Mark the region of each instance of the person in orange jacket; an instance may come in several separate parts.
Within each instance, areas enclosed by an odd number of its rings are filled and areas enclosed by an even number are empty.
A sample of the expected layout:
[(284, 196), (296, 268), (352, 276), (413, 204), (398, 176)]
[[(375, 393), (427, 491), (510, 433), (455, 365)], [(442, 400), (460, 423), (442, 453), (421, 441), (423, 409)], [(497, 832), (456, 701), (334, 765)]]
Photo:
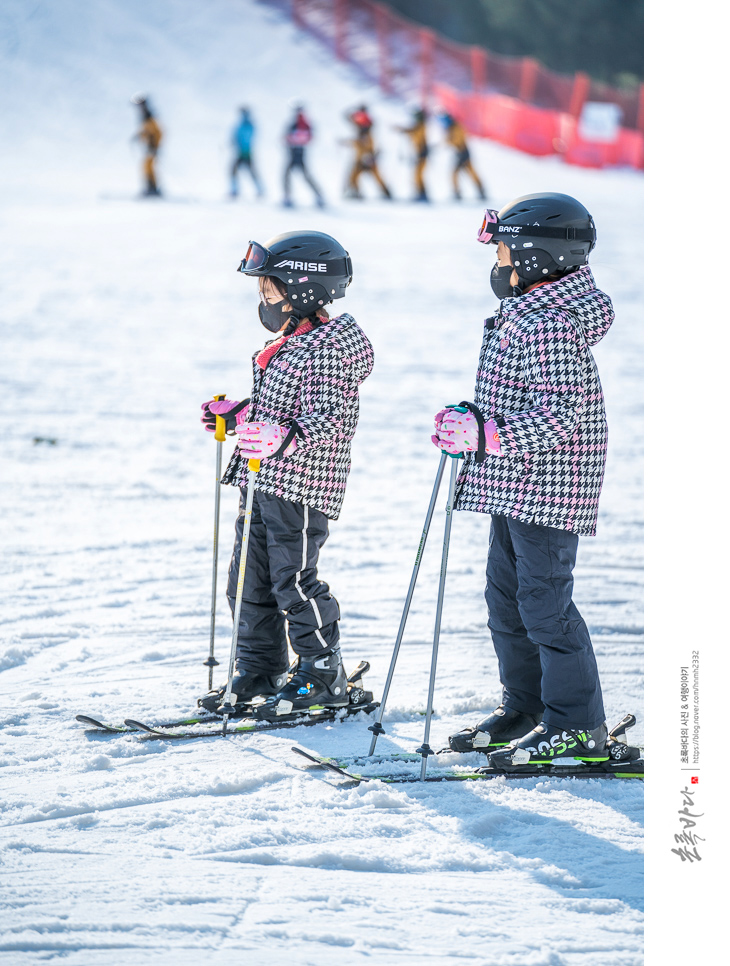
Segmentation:
[(141, 118), (141, 126), (137, 133), (133, 136), (133, 140), (138, 140), (144, 145), (145, 151), (143, 162), (143, 176), (146, 183), (142, 193), (145, 196), (160, 196), (161, 192), (157, 184), (156, 169), (156, 158), (162, 138), (162, 132), (149, 106), (146, 95), (138, 94), (132, 97), (132, 102), (140, 108)]
[(410, 127), (396, 127), (396, 130), (408, 135), (415, 149), (414, 182), (416, 194), (414, 201), (429, 202), (424, 180), (424, 172), (429, 152), (429, 148), (427, 140), (427, 115), (425, 110), (419, 109), (413, 113), (413, 122)]
[(349, 175), (346, 193), (347, 197), (358, 199), (363, 199), (359, 186), (359, 178), (364, 173), (369, 173), (375, 179), (381, 190), (383, 197), (390, 199), (392, 196), (379, 171), (376, 158), (376, 154), (372, 131), (373, 122), (365, 105), (361, 105), (358, 109), (348, 115), (348, 119), (355, 126), (356, 134), (353, 140), (346, 142), (353, 146), (355, 151), (355, 158)]
[(482, 183), (472, 164), (464, 128), (451, 114), (445, 113), (440, 118), (445, 130), (446, 141), (455, 148), (456, 160), (452, 175), (454, 198), (459, 201), (462, 197), (459, 184), (459, 175), (463, 170), (472, 179), (480, 199), (486, 199), (486, 193)]

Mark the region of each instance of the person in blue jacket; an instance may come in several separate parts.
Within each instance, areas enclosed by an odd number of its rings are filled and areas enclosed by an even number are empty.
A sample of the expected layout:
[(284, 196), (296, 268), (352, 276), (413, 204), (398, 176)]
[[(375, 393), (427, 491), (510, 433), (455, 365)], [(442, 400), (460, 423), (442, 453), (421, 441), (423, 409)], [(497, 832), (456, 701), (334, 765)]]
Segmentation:
[(252, 145), (255, 129), (248, 107), (241, 107), (239, 121), (233, 132), (232, 140), (234, 149), (234, 158), (231, 169), (231, 175), (230, 198), (236, 198), (239, 192), (238, 183), (238, 171), (241, 166), (247, 168), (256, 189), (257, 197), (262, 197), (263, 190), (252, 159)]

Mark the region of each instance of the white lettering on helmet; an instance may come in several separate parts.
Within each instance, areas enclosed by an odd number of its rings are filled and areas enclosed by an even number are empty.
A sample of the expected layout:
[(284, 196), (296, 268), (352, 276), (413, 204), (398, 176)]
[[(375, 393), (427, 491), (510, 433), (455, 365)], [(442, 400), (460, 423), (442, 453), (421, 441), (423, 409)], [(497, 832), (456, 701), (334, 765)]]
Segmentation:
[(498, 225), (498, 232), (518, 233), (523, 226), (516, 226)]
[(290, 268), (293, 272), (298, 270), (306, 272), (327, 273), (327, 263), (322, 263), (308, 262), (288, 260), (283, 260), (273, 266), (279, 268), (285, 267)]

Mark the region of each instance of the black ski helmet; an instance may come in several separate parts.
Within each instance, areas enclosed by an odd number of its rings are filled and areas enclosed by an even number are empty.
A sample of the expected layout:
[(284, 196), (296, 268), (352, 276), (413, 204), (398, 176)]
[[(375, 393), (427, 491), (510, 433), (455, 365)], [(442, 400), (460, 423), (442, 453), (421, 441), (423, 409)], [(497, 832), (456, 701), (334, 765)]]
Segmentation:
[(284, 284), (288, 301), (293, 307), (293, 315), (299, 318), (306, 318), (319, 308), (334, 300), (345, 296), (347, 287), (352, 280), (352, 266), (349, 254), (332, 236), (318, 231), (293, 231), (274, 236), (263, 245), (251, 240), (245, 257), (237, 270), (249, 276), (272, 276)]
[(562, 272), (587, 264), (589, 254), (595, 246), (596, 232), (593, 218), (584, 206), (571, 196), (554, 192), (543, 192), (520, 196), (497, 212), (487, 212), (478, 239), (487, 243), (497, 244), (501, 240), (511, 249), (513, 265), (522, 283), (530, 284), (556, 272)]

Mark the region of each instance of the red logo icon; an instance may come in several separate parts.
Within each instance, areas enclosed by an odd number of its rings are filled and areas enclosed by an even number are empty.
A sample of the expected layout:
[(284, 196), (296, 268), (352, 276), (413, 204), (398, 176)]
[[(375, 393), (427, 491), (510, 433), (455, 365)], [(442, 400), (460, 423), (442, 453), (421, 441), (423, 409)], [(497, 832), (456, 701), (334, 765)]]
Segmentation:
[(692, 776), (691, 779), (691, 784), (698, 784), (699, 780), (698, 776)]

